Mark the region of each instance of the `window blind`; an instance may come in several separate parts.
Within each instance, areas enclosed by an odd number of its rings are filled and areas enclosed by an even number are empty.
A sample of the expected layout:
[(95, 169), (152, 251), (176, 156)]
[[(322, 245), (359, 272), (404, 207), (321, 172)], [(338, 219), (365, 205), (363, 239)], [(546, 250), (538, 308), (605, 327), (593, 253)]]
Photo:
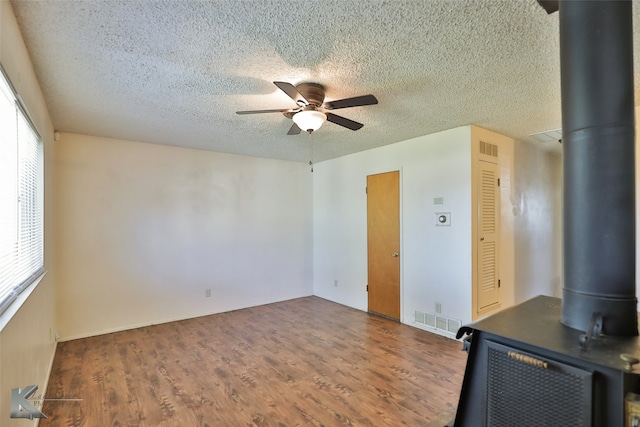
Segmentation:
[(32, 283), (44, 270), (43, 244), (43, 147), (40, 138), (19, 103), (14, 91), (2, 72), (0, 75), (0, 314), (15, 300), (18, 294)]

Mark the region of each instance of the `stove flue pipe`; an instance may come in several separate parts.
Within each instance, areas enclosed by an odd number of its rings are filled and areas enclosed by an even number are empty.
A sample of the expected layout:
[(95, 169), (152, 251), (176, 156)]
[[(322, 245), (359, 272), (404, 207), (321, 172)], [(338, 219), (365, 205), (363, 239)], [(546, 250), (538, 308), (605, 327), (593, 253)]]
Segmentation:
[(603, 318), (602, 333), (615, 336), (638, 336), (636, 288), (635, 283), (635, 218), (634, 115), (632, 1), (543, 1), (539, 3), (550, 13), (559, 8), (563, 145), (564, 206), (564, 283), (562, 309), (562, 323), (572, 328), (587, 332), (593, 313), (600, 312)]

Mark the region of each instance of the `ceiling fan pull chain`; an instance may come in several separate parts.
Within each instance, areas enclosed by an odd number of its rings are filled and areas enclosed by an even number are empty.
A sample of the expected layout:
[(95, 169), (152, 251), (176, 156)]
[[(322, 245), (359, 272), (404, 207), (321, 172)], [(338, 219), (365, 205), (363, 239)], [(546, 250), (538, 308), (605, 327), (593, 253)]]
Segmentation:
[(309, 133), (310, 143), (310, 159), (309, 164), (311, 168), (311, 172), (313, 173), (313, 159), (314, 155), (313, 148), (313, 142), (312, 135), (313, 134)]

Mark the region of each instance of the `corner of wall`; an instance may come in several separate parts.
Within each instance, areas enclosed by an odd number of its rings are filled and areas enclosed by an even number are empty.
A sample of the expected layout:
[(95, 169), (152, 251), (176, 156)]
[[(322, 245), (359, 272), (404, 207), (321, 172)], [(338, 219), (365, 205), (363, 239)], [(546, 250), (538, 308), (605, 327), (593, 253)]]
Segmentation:
[(538, 294), (561, 297), (562, 274), (562, 153), (551, 152), (529, 142), (518, 141), (515, 150), (513, 205), (515, 228), (515, 268), (517, 287), (515, 291), (515, 302), (519, 303)]
[[(637, 245), (640, 241), (640, 223), (640, 196), (638, 193), (640, 190), (640, 106), (636, 105), (635, 109), (636, 117), (636, 140), (635, 147), (636, 179), (636, 265), (640, 267), (640, 250)], [(640, 268), (636, 268), (636, 284), (640, 283)], [(636, 285), (636, 296), (640, 301), (640, 286)]]

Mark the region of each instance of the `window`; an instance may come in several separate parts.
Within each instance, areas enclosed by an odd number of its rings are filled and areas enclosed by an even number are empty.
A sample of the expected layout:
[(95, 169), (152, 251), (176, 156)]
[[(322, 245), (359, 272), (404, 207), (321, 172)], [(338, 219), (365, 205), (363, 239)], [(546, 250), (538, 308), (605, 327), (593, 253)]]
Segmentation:
[(26, 287), (44, 272), (43, 248), (43, 144), (39, 136), (4, 73), (0, 73), (0, 314), (4, 311)]

